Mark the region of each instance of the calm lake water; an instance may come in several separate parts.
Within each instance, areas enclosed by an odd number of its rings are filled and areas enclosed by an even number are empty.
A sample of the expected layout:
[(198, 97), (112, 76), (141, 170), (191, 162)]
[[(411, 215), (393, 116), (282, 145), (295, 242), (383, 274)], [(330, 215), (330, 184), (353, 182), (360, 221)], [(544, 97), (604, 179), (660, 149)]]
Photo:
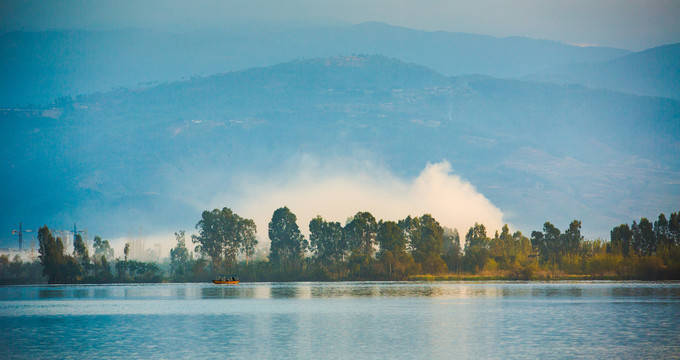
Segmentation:
[(235, 286), (204, 284), (168, 284), (61, 286), (0, 286), (0, 359), (96, 358), (147, 359), (306, 358), (424, 358), (428, 359), (479, 358), (632, 358), (680, 358), (680, 283), (580, 282), (531, 283), (500, 282), (478, 283), (342, 282), (338, 283), (245, 283)]

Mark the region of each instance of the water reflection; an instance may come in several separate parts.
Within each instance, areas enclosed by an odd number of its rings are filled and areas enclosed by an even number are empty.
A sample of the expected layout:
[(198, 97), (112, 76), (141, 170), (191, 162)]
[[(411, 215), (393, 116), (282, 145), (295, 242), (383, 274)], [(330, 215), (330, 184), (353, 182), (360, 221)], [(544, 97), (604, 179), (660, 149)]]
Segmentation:
[(187, 291), (186, 287), (176, 287), (175, 289), (174, 287), (173, 296), (176, 298), (180, 298), (182, 299), (187, 298)]
[(101, 286), (97, 287), (95, 287), (93, 293), (93, 297), (97, 299), (110, 298), (111, 296), (111, 291), (109, 287)]
[(236, 286), (220, 286), (212, 284), (131, 284), (79, 286), (22, 286), (0, 287), (0, 328), (11, 329), (0, 336), (0, 347), (20, 353), (19, 358), (216, 358), (486, 358), (677, 358), (680, 348), (677, 341), (680, 315), (680, 283), (562, 282), (554, 283), (514, 282), (465, 283), (461, 282), (340, 282), (334, 283), (306, 282), (302, 283), (242, 283)]
[(40, 289), (38, 292), (38, 297), (42, 299), (52, 299), (65, 298), (66, 296), (65, 291), (64, 289), (54, 288), (49, 288), (47, 289)]
[(257, 299), (267, 299), (271, 298), (271, 287), (269, 286), (254, 286), (253, 289), (253, 297)]
[(299, 288), (296, 286), (292, 286), (288, 284), (273, 284), (271, 287), (270, 297), (275, 299), (278, 298), (294, 298), (298, 297), (299, 292)]
[(92, 297), (88, 288), (78, 288), (73, 290), (73, 298), (78, 298), (82, 299), (84, 298), (88, 298)]
[(224, 299), (229, 298), (248, 297), (246, 296), (241, 296), (240, 289), (236, 286), (232, 286), (226, 287), (224, 286), (220, 287), (214, 286), (216, 287), (206, 287), (201, 289), (201, 297), (205, 299)]
[(505, 282), (474, 283), (464, 282), (437, 283), (399, 282), (337, 282), (333, 283), (313, 282), (300, 283), (243, 283), (238, 285), (190, 284), (127, 284), (105, 285), (55, 286), (12, 286), (0, 287), (0, 302), (15, 300), (97, 299), (104, 300), (119, 299), (124, 300), (205, 299), (296, 299), (390, 297), (411, 298), (477, 299), (519, 299), (534, 298), (549, 299), (608, 298), (631, 299), (653, 299), (657, 301), (677, 301), (680, 297), (680, 283), (565, 282), (561, 283)]

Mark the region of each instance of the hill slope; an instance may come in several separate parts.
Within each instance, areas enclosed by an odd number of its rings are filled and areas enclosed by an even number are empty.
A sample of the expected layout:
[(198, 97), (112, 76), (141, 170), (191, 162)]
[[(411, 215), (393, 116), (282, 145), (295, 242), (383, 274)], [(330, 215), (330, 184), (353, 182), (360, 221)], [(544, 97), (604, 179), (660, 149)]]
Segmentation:
[(676, 207), (680, 199), (677, 181), (680, 177), (680, 103), (669, 99), (642, 97), (575, 86), (563, 86), (476, 76), (446, 77), (424, 67), (378, 56), (304, 60), (134, 90), (121, 90), (65, 101), (54, 108), (1, 112), (0, 143), (2, 147), (0, 206), (13, 212), (1, 218), (3, 229), (21, 221), (25, 224), (69, 224), (77, 221), (111, 237), (142, 225), (149, 231), (191, 229), (217, 188), (229, 191), (231, 183), (245, 172), (268, 178), (285, 171), (288, 160), (300, 154), (313, 154), (321, 159), (369, 154), (387, 164), (394, 173), (410, 179), (428, 163), (449, 159), (456, 173), (468, 180), (506, 213), (506, 220), (527, 231), (539, 228), (546, 219), (562, 226), (574, 218), (584, 219), (584, 228), (596, 234), (607, 234), (613, 225)]

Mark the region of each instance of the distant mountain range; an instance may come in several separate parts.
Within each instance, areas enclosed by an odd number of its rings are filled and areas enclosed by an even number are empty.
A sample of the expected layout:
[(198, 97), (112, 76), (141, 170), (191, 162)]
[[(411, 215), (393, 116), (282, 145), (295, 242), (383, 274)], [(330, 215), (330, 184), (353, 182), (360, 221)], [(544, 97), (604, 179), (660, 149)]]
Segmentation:
[(446, 76), (476, 74), (508, 78), (525, 76), (569, 64), (608, 61), (629, 54), (626, 50), (597, 47), (579, 47), (549, 41), (515, 37), (505, 38), (459, 33), (425, 32), (378, 23), (365, 23), (347, 27), (309, 27), (303, 28), (250, 26), (215, 32), (168, 33), (145, 30), (18, 32), (0, 35), (0, 106), (8, 107), (48, 103), (58, 97), (109, 91), (116, 88), (146, 87), (155, 84), (281, 63), (299, 59), (358, 54), (377, 54), (426, 66)]
[(590, 87), (616, 90), (633, 94), (666, 97), (680, 100), (680, 43), (671, 45), (663, 46), (605, 61), (588, 63), (580, 63), (564, 65), (550, 69), (526, 77), (524, 79), (562, 84), (580, 84)]
[[(0, 114), (1, 184), (0, 207), (12, 210), (0, 219), (0, 228), (8, 228), (19, 222), (40, 224), (75, 219), (109, 236), (122, 235), (133, 224), (144, 224), (148, 231), (191, 229), (199, 215), (195, 204), (206, 202), (218, 187), (225, 188), (238, 173), (253, 172), (265, 177), (280, 172), (289, 158), (304, 152), (325, 159), (361, 151), (373, 154), (401, 176), (412, 177), (427, 163), (449, 159), (456, 173), (469, 181), (506, 213), (506, 220), (526, 231), (538, 229), (547, 219), (562, 227), (575, 218), (582, 219), (589, 232), (606, 235), (611, 227), (642, 216), (658, 214), (660, 209), (676, 209), (680, 198), (680, 102), (666, 98), (639, 96), (608, 90), (595, 90), (579, 85), (559, 85), (477, 75), (449, 77), (427, 67), (384, 56), (335, 56), (295, 61), (158, 85), (60, 99), (51, 106), (1, 110)], [(455, 36), (413, 32), (425, 36)], [(488, 39), (497, 42), (530, 40)], [(371, 23), (363, 26), (391, 29)], [(345, 31), (359, 31), (359, 26)]]

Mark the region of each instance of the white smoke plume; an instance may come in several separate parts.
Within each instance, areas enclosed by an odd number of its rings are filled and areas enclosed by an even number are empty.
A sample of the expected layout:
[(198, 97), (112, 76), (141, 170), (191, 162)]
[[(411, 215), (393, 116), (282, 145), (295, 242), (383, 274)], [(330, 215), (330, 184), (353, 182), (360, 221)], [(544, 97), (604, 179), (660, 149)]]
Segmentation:
[(427, 213), (433, 215), (443, 227), (457, 228), (462, 235), (476, 222), (483, 223), (489, 230), (502, 228), (504, 214), (470, 183), (453, 174), (451, 164), (446, 161), (427, 165), (415, 179), (407, 180), (400, 178), (381, 166), (369, 162), (358, 164), (340, 160), (323, 163), (311, 157), (302, 157), (291, 173), (267, 178), (248, 176), (235, 186), (236, 190), (216, 196), (214, 208), (229, 207), (242, 216), (255, 220), (261, 245), (268, 247), (267, 227), (273, 213), (279, 207), (288, 206), (297, 217), (299, 226), (303, 233), (308, 234), (308, 225), (311, 219), (319, 215), (328, 221), (338, 221), (344, 225), (347, 219), (360, 211), (368, 211), (378, 219), (398, 221), (408, 216), (420, 216)]
[[(265, 252), (269, 249), (268, 224), (274, 211), (279, 207), (287, 206), (296, 214), (301, 231), (308, 237), (308, 225), (311, 219), (319, 215), (328, 221), (337, 221), (344, 225), (347, 219), (360, 211), (368, 211), (378, 219), (397, 221), (409, 216), (433, 215), (442, 226), (458, 229), (462, 237), (475, 222), (484, 223), (490, 235), (503, 226), (503, 213), (471, 184), (453, 173), (450, 163), (446, 161), (427, 165), (416, 178), (405, 179), (389, 171), (387, 167), (370, 160), (357, 161), (361, 156), (324, 161), (312, 156), (297, 156), (273, 174), (239, 174), (239, 180), (232, 179), (222, 192), (207, 193), (208, 189), (214, 190), (213, 184), (200, 187), (205, 193), (199, 195), (190, 192), (187, 198), (194, 202), (197, 214), (204, 210), (228, 207), (243, 217), (250, 218), (256, 222), (260, 246)], [(181, 229), (147, 235), (141, 228), (111, 242), (117, 257), (121, 257), (125, 242), (136, 243), (142, 239), (143, 252), (135, 251), (132, 258), (147, 259), (148, 255), (167, 257), (170, 249), (177, 245), (173, 232)], [(191, 236), (197, 230), (188, 227), (186, 237), (186, 246), (193, 251)], [(180, 193), (187, 193), (187, 189), (196, 189), (197, 180), (193, 179), (190, 187), (183, 182)], [(200, 220), (200, 216), (191, 222)]]

